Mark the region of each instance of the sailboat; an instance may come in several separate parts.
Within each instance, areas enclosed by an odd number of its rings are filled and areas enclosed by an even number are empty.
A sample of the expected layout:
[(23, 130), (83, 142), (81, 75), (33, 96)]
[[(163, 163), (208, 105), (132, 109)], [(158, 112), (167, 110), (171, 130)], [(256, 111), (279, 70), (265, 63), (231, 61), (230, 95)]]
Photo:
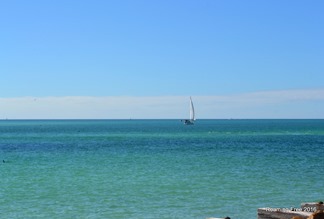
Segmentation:
[(193, 125), (195, 120), (195, 114), (193, 102), (191, 96), (190, 99), (190, 105), (189, 103), (190, 112), (189, 117), (190, 115), (189, 119), (185, 119), (184, 122), (185, 125)]

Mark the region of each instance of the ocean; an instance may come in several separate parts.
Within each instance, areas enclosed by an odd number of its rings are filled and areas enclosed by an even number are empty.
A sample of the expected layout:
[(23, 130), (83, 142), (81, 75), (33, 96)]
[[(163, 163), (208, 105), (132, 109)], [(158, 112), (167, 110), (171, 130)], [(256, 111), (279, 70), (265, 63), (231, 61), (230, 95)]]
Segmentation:
[(234, 219), (250, 219), (257, 218), (257, 209), (261, 207), (299, 207), (302, 202), (324, 201), (323, 181), (324, 177), (324, 120), (197, 120), (194, 126), (185, 126), (178, 120), (1, 120), (0, 128), (0, 217), (9, 219), (24, 218), (117, 218), (154, 219), (223, 217), (228, 216)]

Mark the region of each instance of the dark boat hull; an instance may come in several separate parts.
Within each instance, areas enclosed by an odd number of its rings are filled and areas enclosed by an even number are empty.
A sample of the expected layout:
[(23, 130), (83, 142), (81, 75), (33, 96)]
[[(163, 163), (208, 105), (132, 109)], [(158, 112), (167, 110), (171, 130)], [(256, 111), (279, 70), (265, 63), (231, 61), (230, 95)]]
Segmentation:
[(184, 120), (184, 124), (187, 125), (194, 125), (194, 122), (190, 120)]

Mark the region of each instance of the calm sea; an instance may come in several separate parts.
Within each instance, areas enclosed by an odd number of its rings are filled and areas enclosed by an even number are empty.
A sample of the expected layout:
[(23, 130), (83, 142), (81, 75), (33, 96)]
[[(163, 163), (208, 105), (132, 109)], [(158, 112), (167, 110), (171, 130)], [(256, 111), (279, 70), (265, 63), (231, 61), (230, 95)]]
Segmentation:
[(299, 207), (301, 202), (324, 200), (323, 180), (324, 176), (324, 120), (198, 120), (194, 126), (185, 126), (178, 120), (53, 120), (17, 121), (3, 120), (0, 125), (0, 218), (20, 218), (150, 218), (154, 219), (223, 217), (227, 216), (240, 219), (254, 219), (258, 207)]

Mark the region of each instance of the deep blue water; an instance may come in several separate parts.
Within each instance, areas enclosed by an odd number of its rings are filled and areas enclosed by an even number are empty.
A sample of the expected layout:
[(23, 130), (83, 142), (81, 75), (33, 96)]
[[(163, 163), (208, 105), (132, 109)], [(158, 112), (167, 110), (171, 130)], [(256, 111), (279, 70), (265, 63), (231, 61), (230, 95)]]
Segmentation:
[(4, 120), (0, 122), (0, 161), (5, 161), (0, 163), (0, 210), (2, 218), (198, 218), (229, 216), (233, 218), (247, 219), (256, 218), (257, 207), (299, 207), (301, 202), (324, 200), (323, 184), (324, 174), (324, 120), (198, 120), (194, 126), (185, 126), (177, 120)]

